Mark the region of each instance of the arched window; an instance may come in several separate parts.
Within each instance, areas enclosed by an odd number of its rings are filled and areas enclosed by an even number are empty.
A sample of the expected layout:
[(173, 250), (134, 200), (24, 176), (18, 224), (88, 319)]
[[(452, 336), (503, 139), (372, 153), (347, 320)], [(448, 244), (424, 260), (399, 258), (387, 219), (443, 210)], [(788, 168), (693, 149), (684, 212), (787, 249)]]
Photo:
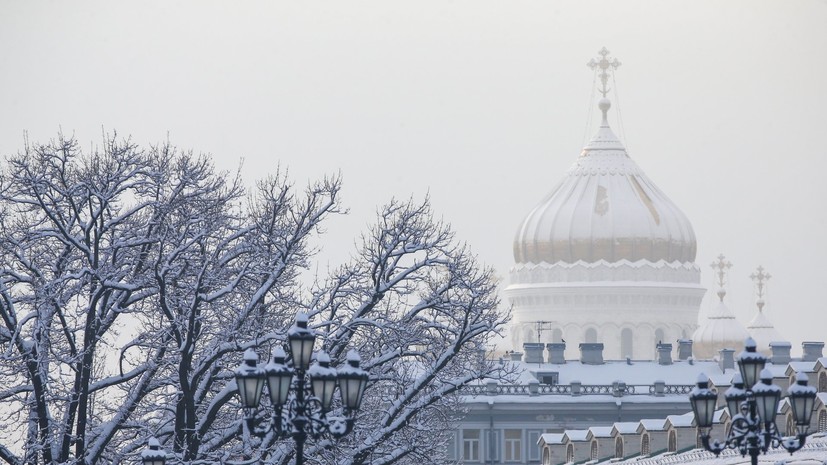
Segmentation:
[(624, 445), (623, 441), (621, 437), (617, 437), (615, 443), (615, 458), (622, 459), (624, 456)]
[(598, 342), (597, 337), (597, 333), (596, 329), (592, 328), (588, 328), (585, 332), (584, 337), (584, 342), (589, 343), (594, 343)]
[(671, 430), (669, 431), (668, 442), (668, 452), (676, 452), (677, 450), (677, 437), (676, 432), (675, 430)]
[(596, 439), (593, 439), (591, 443), (590, 459), (593, 460), (597, 460), (598, 458), (598, 443)]
[(634, 335), (632, 330), (628, 328), (624, 328), (621, 332), (621, 359), (629, 358), (633, 358), (634, 355), (633, 350), (633, 341)]
[(827, 410), (823, 409), (819, 411), (818, 420), (818, 431), (821, 432), (827, 432)]
[(786, 434), (787, 436), (791, 436), (795, 434), (795, 423), (794, 423), (792, 414), (788, 414), (787, 416), (786, 423)]
[(566, 463), (570, 463), (574, 461), (574, 448), (572, 444), (568, 444), (567, 446), (566, 453)]
[(650, 439), (648, 433), (644, 433), (642, 436), (641, 441), (641, 455), (649, 455), (650, 453)]
[(550, 448), (547, 446), (543, 448), (543, 465), (551, 465), (551, 457)]
[(557, 343), (561, 343), (563, 339), (563, 335), (562, 330), (558, 328), (554, 328), (552, 331), (552, 342)]
[(523, 343), (537, 342), (533, 340), (536, 338), (536, 333), (530, 325), (525, 325), (523, 329)]
[(696, 449), (703, 449), (704, 446), (703, 445), (702, 437), (700, 431), (701, 430), (696, 430)]
[(827, 392), (827, 372), (821, 372), (819, 375), (818, 388), (818, 392)]

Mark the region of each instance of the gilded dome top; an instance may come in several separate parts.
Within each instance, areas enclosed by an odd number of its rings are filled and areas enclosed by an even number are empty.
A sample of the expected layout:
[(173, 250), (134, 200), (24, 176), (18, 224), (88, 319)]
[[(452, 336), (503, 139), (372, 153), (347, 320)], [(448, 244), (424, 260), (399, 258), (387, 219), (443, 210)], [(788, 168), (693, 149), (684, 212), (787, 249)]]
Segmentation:
[(610, 128), (607, 117), (610, 101), (604, 98), (598, 103), (604, 117), (601, 126), (564, 177), (543, 201), (532, 210), (519, 227), (514, 242), (514, 256), (516, 263), (598, 262), (639, 261), (694, 262), (696, 254), (696, 242), (694, 232), (688, 219), (672, 201), (651, 181), (628, 155), (624, 146)]

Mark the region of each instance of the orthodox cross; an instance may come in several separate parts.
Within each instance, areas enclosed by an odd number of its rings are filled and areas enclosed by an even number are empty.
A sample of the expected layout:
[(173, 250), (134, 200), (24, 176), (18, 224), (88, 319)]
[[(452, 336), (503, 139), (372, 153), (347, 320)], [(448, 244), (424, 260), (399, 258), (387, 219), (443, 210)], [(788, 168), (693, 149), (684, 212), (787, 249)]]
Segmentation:
[(762, 266), (758, 266), (755, 272), (750, 275), (750, 277), (756, 284), (757, 299), (756, 303), (759, 308), (759, 311), (762, 311), (764, 304), (764, 290), (767, 281), (771, 278), (770, 274), (765, 272)]
[(722, 302), (726, 292), (724, 289), (726, 274), (728, 269), (732, 267), (732, 263), (727, 260), (723, 254), (720, 254), (717, 258), (717, 260), (710, 265), (713, 269), (717, 275), (718, 285), (719, 286), (718, 295)]
[(618, 68), (621, 64), (617, 59), (613, 58), (609, 59), (608, 56), (610, 52), (604, 47), (597, 53), (601, 56), (597, 59), (591, 59), (587, 64), (591, 69), (597, 71), (599, 67), (599, 76), (603, 87), (599, 90), (605, 99), (610, 89), (607, 86), (610, 75), (610, 73)]

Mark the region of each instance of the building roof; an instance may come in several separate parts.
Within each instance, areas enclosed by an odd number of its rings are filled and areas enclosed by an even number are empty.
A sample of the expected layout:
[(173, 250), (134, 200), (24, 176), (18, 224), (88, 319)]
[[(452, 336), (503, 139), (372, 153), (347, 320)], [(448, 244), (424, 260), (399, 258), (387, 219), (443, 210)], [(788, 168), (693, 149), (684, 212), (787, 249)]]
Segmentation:
[(546, 433), (542, 434), (538, 440), (538, 445), (544, 443), (549, 445), (556, 444), (563, 444), (563, 438), (564, 434), (560, 433)]
[(639, 422), (615, 422), (612, 427), (612, 435), (621, 434), (621, 435), (632, 434), (637, 434), (637, 429), (639, 425)]
[(574, 442), (579, 442), (586, 441), (590, 430), (565, 430), (563, 439), (564, 443), (566, 440)]

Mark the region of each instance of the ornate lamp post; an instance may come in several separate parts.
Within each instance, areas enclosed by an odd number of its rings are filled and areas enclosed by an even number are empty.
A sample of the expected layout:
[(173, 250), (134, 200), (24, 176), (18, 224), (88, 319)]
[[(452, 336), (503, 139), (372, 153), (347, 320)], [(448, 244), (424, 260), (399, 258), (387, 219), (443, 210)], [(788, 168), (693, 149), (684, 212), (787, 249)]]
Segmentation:
[[(274, 349), (271, 361), (263, 368), (258, 366), (258, 358), (252, 348), (245, 352), (243, 364), (236, 370), (236, 382), (250, 433), (258, 434), (253, 427), (253, 419), (261, 399), (261, 395), (265, 382), (274, 411), (269, 430), (280, 438), (292, 437), (296, 445), (296, 465), (302, 465), (304, 444), (308, 437), (318, 438), (326, 434), (338, 439), (348, 434), (353, 430), (355, 413), (360, 407), (365, 387), (369, 378), (367, 373), (359, 367), (360, 359), (357, 352), (349, 351), (346, 365), (336, 370), (330, 366), (330, 357), (324, 352), (316, 353), (316, 365), (310, 366), (316, 337), (312, 330), (307, 328), (307, 315), (298, 314), (294, 325), (288, 330), (289, 358), (281, 347)], [(335, 389), (338, 384), (343, 407), (343, 416), (335, 417), (328, 415), (333, 403)]]
[(796, 384), (788, 388), (788, 396), (797, 428), (797, 435), (785, 438), (780, 435), (774, 419), (781, 396), (781, 388), (772, 384), (772, 373), (764, 367), (767, 359), (756, 351), (756, 342), (749, 337), (745, 343), (745, 350), (741, 353), (738, 361), (740, 372), (733, 377), (732, 387), (725, 392), (725, 399), (732, 418), (731, 430), (723, 443), (717, 440), (711, 441), (710, 434), (714, 418), (717, 394), (709, 388), (709, 380), (704, 373), (699, 376), (697, 386), (690, 395), (690, 399), (696, 423), (699, 429), (704, 448), (717, 456), (727, 448), (737, 449), (743, 456), (750, 454), (752, 465), (757, 465), (759, 453), (780, 447), (792, 453), (800, 449), (804, 446), (816, 396), (815, 388), (807, 386), (807, 376), (800, 372), (796, 375)]

